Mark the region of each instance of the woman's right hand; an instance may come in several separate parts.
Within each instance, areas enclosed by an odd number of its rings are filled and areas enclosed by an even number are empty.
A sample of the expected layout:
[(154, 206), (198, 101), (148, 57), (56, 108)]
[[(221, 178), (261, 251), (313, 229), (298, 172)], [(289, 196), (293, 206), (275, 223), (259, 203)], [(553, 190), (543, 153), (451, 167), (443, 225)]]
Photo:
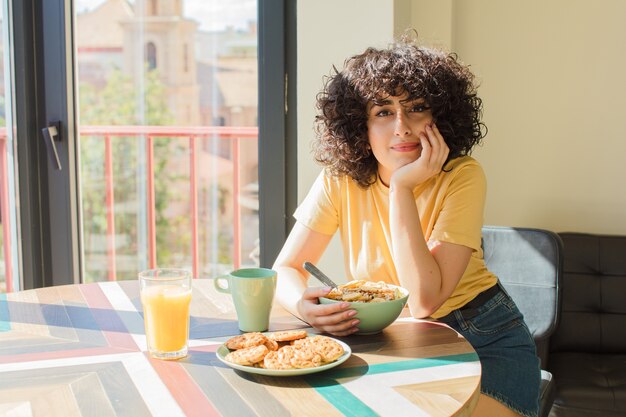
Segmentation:
[(328, 287), (309, 287), (304, 292), (296, 307), (300, 315), (308, 324), (317, 329), (335, 336), (344, 336), (349, 335), (358, 331), (359, 320), (354, 318), (357, 312), (353, 309), (349, 309), (350, 303), (346, 302), (327, 304), (320, 304), (318, 298), (326, 295), (332, 290)]
[(426, 125), (424, 133), (419, 133), (420, 142), (422, 149), (420, 156), (414, 161), (396, 169), (393, 173), (390, 182), (393, 188), (403, 187), (411, 191), (417, 186), (425, 181), (441, 172), (449, 154), (449, 148), (436, 125), (433, 122), (432, 125)]

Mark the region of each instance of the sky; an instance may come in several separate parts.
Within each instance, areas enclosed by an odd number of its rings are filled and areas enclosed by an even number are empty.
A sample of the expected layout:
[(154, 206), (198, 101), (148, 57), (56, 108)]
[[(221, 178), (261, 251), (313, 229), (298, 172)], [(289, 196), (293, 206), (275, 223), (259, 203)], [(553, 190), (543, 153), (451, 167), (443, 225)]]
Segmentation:
[[(247, 27), (248, 22), (257, 20), (257, 0), (183, 0), (184, 15), (189, 18), (195, 20), (199, 23), (199, 30), (214, 31), (222, 30), (230, 26), (243, 29)], [(77, 13), (81, 13), (93, 9), (103, 3), (105, 0), (75, 0), (75, 8)]]

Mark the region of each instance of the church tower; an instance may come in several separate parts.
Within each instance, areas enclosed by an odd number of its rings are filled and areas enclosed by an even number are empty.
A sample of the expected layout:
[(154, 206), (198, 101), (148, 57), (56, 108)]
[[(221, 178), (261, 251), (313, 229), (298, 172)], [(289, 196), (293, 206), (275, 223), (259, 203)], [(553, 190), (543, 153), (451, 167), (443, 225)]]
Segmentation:
[(197, 22), (183, 17), (182, 0), (136, 0), (134, 7), (134, 17), (122, 23), (124, 30), (124, 64), (127, 70), (133, 73), (136, 81), (140, 82), (144, 75), (144, 69), (156, 70), (165, 87), (170, 111), (174, 118), (173, 125), (199, 125), (199, 92), (195, 54), (195, 36), (197, 29)]

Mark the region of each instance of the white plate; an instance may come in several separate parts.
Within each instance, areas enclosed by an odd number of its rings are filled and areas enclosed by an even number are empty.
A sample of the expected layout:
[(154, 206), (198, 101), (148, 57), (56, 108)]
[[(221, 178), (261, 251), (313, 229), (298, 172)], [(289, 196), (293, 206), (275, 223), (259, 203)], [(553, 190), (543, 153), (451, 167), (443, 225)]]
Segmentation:
[(321, 372), (335, 367), (346, 361), (351, 356), (351, 349), (347, 344), (337, 339), (331, 338), (342, 346), (345, 352), (335, 361), (318, 367), (298, 369), (277, 370), (253, 367), (236, 364), (226, 361), (225, 356), (231, 351), (223, 344), (218, 348), (216, 354), (218, 359), (223, 363), (232, 368), (246, 372), (251, 373), (269, 376), (295, 376)]

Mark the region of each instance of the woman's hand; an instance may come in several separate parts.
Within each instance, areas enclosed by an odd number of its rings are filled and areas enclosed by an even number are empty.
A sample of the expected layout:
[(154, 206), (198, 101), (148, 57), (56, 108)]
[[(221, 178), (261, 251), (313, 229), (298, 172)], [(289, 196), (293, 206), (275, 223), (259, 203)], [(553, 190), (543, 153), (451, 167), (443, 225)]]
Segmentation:
[(449, 149), (443, 137), (434, 123), (431, 125), (427, 125), (424, 132), (420, 133), (419, 136), (422, 149), (420, 157), (414, 161), (397, 169), (391, 176), (390, 185), (392, 188), (405, 187), (412, 190), (418, 185), (440, 172), (449, 154)]
[(350, 304), (346, 302), (327, 304), (319, 304), (318, 298), (326, 295), (330, 292), (330, 288), (326, 287), (310, 287), (305, 290), (297, 306), (298, 311), (300, 315), (308, 324), (317, 329), (335, 336), (344, 336), (352, 334), (358, 330), (359, 320), (353, 318), (357, 311), (349, 309)]

